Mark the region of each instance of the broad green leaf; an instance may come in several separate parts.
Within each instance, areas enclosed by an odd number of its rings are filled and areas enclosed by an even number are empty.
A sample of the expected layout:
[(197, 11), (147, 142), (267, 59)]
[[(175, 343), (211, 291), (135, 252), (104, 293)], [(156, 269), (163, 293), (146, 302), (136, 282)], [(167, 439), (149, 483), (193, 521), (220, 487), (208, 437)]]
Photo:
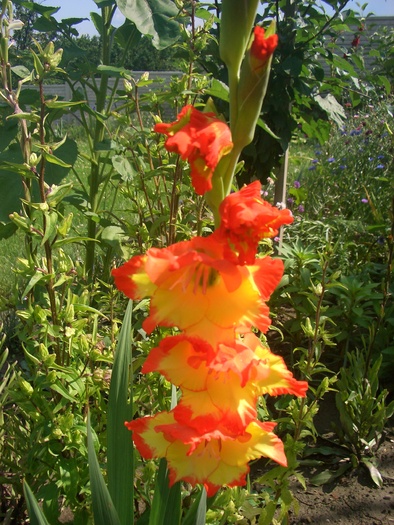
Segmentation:
[(269, 501), (265, 507), (262, 510), (258, 523), (258, 525), (271, 525), (274, 516), (276, 511), (277, 505), (276, 501)]
[(29, 282), (23, 292), (22, 297), (26, 297), (28, 294), (32, 289), (38, 282), (46, 277), (46, 275), (41, 272), (37, 272), (30, 278)]
[(130, 47), (130, 49), (133, 49), (141, 39), (141, 33), (137, 29), (135, 25), (131, 21), (126, 19), (123, 25), (116, 30), (115, 35), (115, 41), (123, 48)]
[(37, 501), (34, 495), (26, 481), (23, 481), (23, 489), (30, 519), (30, 524), (33, 525), (49, 525), (49, 524), (43, 512), (39, 506)]
[(40, 121), (40, 117), (38, 114), (34, 113), (25, 112), (21, 112), (19, 113), (14, 113), (8, 116), (7, 119), (13, 119), (13, 118), (21, 120), (21, 119), (29, 121), (38, 123)]
[(391, 85), (390, 81), (386, 76), (378, 75), (378, 79), (381, 85), (385, 88), (387, 96), (388, 95), (390, 95), (391, 91)]
[(228, 86), (224, 83), (216, 79), (213, 79), (210, 88), (208, 88), (205, 92), (210, 95), (225, 101), (228, 102), (229, 100), (229, 90)]
[(207, 494), (205, 489), (203, 486), (202, 490), (201, 495), (198, 506), (196, 518), (196, 525), (205, 525), (206, 521), (207, 499)]
[(117, 250), (119, 248), (122, 240), (127, 237), (123, 229), (120, 226), (112, 225), (103, 229), (101, 236), (102, 241), (108, 244)]
[(107, 7), (110, 6), (115, 5), (115, 0), (94, 0), (96, 4), (99, 8)]
[(338, 126), (342, 126), (346, 117), (345, 112), (343, 108), (331, 94), (328, 94), (324, 97), (315, 94), (314, 99), (318, 104), (327, 114), (331, 120), (334, 120)]
[(272, 137), (277, 140), (280, 140), (280, 136), (279, 138), (269, 127), (260, 117), (257, 122), (257, 125), (260, 127), (267, 133)]
[(47, 6), (40, 3), (29, 1), (23, 1), (19, 0), (19, 1), (14, 2), (25, 7), (28, 9), (40, 14), (45, 17), (47, 18), (58, 12), (60, 9), (60, 7), (57, 7)]
[(121, 525), (120, 521), (108, 490), (102, 475), (95, 451), (93, 442), (93, 438), (90, 421), (90, 415), (88, 412), (87, 431), (88, 457), (90, 481), (91, 486), (94, 521), (95, 525)]
[(180, 33), (179, 23), (174, 18), (178, 13), (178, 9), (172, 0), (116, 0), (119, 9), (126, 18), (134, 23), (141, 34), (153, 36), (153, 46), (158, 49), (163, 49), (175, 43), (179, 39)]
[(121, 175), (122, 180), (126, 182), (131, 182), (136, 174), (134, 167), (130, 164), (129, 160), (123, 155), (116, 155), (111, 158), (113, 166), (117, 172)]
[(195, 496), (194, 500), (187, 512), (184, 519), (182, 521), (182, 525), (197, 525), (197, 514), (199, 517), (198, 519), (201, 519), (203, 513), (202, 510), (205, 507), (206, 510), (206, 491), (204, 487), (201, 487), (200, 491), (197, 496)]
[(103, 20), (101, 15), (95, 12), (91, 12), (90, 14), (91, 20), (93, 23), (95, 27), (95, 28), (99, 34), (101, 36), (103, 32)]
[(125, 314), (116, 349), (109, 393), (108, 410), (107, 451), (107, 461), (108, 483), (110, 493), (122, 525), (133, 525), (133, 497), (134, 461), (133, 445), (130, 432), (124, 425), (125, 421), (132, 420), (133, 414), (132, 395), (129, 391), (132, 378), (132, 318), (133, 302), (129, 301)]
[(23, 79), (29, 76), (30, 76), (31, 72), (24, 66), (22, 65), (17, 66), (11, 67), (12, 72), (18, 76)]
[(344, 474), (347, 470), (351, 468), (351, 463), (347, 462), (340, 466), (337, 470), (333, 471), (329, 470), (325, 470), (314, 476), (309, 480), (310, 484), (317, 486), (332, 482), (334, 480)]

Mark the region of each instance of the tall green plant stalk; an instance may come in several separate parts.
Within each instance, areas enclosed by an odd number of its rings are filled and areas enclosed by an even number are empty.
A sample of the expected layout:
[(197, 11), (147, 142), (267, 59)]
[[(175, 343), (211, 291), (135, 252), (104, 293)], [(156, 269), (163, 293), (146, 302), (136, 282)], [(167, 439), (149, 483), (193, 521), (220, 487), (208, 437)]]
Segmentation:
[[(306, 364), (302, 371), (305, 378), (310, 381), (314, 370), (320, 360), (323, 350), (324, 341), (322, 337), (322, 311), (324, 296), (327, 289), (327, 283), (328, 279), (327, 274), (329, 266), (329, 257), (328, 259), (327, 249), (323, 255), (322, 275), (320, 284), (316, 288), (318, 295), (318, 299), (315, 312), (314, 327), (307, 325), (305, 330), (308, 335), (312, 336), (309, 341)], [(317, 393), (309, 405), (307, 405), (307, 397), (300, 398), (299, 417), (295, 422), (294, 439), (295, 443), (300, 439), (305, 421), (310, 413), (312, 413), (319, 400)], [(324, 395), (325, 390), (321, 389), (320, 395)]]
[[(49, 239), (44, 241), (44, 246), (46, 261), (46, 268), (49, 278), (46, 283), (46, 287), (49, 299), (52, 322), (53, 326), (58, 326), (59, 324), (58, 314), (56, 302), (56, 295), (54, 285), (54, 278), (53, 255), (51, 243)], [(43, 86), (43, 82), (41, 79), (39, 82), (40, 108), (40, 121), (39, 138), (42, 151), (44, 152), (46, 144), (45, 135), (45, 99)], [(41, 157), (40, 166), (38, 176), (38, 182), (40, 198), (41, 203), (45, 205), (47, 201), (45, 183), (45, 175), (46, 159), (44, 153)], [(63, 359), (60, 353), (59, 341), (56, 338), (55, 345), (55, 350), (58, 364), (63, 364)], [(48, 227), (47, 216), (44, 212), (42, 215), (43, 225), (43, 233), (45, 237)]]
[[(14, 25), (18, 24), (19, 20), (14, 20), (12, 2), (10, 1), (3, 1), (0, 13), (0, 36), (1, 40), (0, 53), (0, 75), (2, 91), (0, 91), (0, 96), (12, 110), (14, 115), (22, 114), (23, 112), (19, 104), (19, 96), (22, 84), (20, 80), (17, 91), (13, 90), (11, 74), (11, 65), (9, 61), (10, 32)], [(26, 119), (20, 117), (19, 121), (20, 131), (20, 145), (24, 163), (29, 167), (32, 149), (31, 135), (28, 129), (28, 124)], [(22, 204), (23, 213), (27, 218), (31, 218), (31, 210), (32, 178), (21, 175), (24, 197)], [(33, 246), (31, 236), (25, 234), (25, 244), (26, 254), (29, 260), (32, 260), (33, 252)], [(31, 79), (31, 75), (25, 81)]]
[[(95, 215), (98, 210), (99, 199), (100, 173), (99, 152), (96, 151), (96, 146), (104, 140), (105, 127), (103, 121), (97, 118), (95, 121), (95, 125), (91, 155), (90, 184), (89, 197), (90, 211), (92, 215), (88, 219), (87, 230), (89, 239), (87, 243), (86, 251), (85, 268), (88, 279), (91, 283), (94, 279), (95, 253), (97, 233), (97, 224), (95, 220)], [(101, 14), (103, 23), (102, 34), (102, 65), (110, 65), (110, 58), (111, 44), (110, 40), (111, 32), (111, 22), (117, 6), (106, 6), (101, 8)], [(106, 101), (108, 86), (108, 76), (103, 74), (100, 80), (100, 84), (96, 101), (96, 109), (97, 113), (104, 113), (106, 108)]]

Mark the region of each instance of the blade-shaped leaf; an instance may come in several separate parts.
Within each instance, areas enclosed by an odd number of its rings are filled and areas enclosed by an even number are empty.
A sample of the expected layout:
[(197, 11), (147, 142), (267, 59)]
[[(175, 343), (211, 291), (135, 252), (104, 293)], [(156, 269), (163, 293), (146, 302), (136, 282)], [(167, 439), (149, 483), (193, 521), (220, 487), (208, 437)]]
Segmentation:
[(90, 422), (90, 414), (88, 414), (87, 429), (88, 458), (89, 464), (89, 471), (91, 487), (93, 512), (95, 525), (121, 525), (110, 495), (102, 475), (95, 452)]
[(153, 37), (153, 45), (158, 49), (163, 49), (171, 45), (177, 41), (180, 35), (180, 30), (179, 25), (173, 18), (178, 14), (178, 10), (175, 4), (172, 0), (116, 0), (119, 9), (126, 18), (134, 23), (138, 30), (144, 35), (149, 35)]
[(28, 510), (31, 525), (49, 525), (49, 524), (34, 495), (26, 481), (24, 481), (23, 486), (24, 493)]
[(110, 493), (122, 525), (131, 525), (133, 521), (133, 486), (134, 474), (133, 447), (130, 431), (124, 426), (124, 422), (132, 419), (133, 414), (132, 397), (129, 393), (130, 381), (132, 377), (132, 320), (133, 302), (129, 301), (125, 314), (116, 350), (110, 385), (108, 409), (107, 452), (107, 460), (108, 484)]
[(170, 489), (169, 482), (167, 464), (166, 460), (164, 458), (160, 460), (159, 468), (156, 480), (153, 500), (149, 520), (149, 525), (167, 525), (169, 522), (172, 525), (176, 525), (180, 523), (181, 511), (181, 506), (180, 483), (175, 483)]

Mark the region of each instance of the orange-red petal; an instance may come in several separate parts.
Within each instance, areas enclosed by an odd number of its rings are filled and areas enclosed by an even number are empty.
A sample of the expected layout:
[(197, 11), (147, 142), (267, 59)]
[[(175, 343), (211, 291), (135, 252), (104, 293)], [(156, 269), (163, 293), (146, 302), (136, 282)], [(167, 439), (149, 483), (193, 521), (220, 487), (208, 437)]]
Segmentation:
[(212, 188), (212, 175), (222, 156), (228, 154), (232, 148), (231, 132), (226, 123), (222, 121), (213, 113), (204, 113), (189, 105), (183, 108), (176, 121), (170, 124), (160, 123), (155, 125), (154, 130), (168, 136), (164, 146), (169, 151), (178, 153), (183, 159), (190, 161), (192, 182), (196, 193), (202, 195)]

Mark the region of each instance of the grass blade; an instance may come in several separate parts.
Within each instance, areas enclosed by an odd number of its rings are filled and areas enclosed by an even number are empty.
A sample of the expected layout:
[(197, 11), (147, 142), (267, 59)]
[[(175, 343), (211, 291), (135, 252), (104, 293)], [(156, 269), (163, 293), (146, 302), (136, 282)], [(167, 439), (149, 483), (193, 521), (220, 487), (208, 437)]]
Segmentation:
[(107, 458), (108, 488), (119, 517), (121, 525), (131, 525), (133, 521), (133, 496), (134, 464), (133, 445), (130, 431), (124, 426), (124, 422), (132, 419), (133, 415), (132, 397), (129, 393), (130, 382), (132, 377), (132, 320), (133, 302), (129, 301), (125, 314), (116, 350), (109, 393), (108, 411), (107, 448)]
[(94, 520), (95, 525), (121, 525), (116, 511), (110, 495), (102, 475), (98, 462), (94, 448), (90, 420), (90, 414), (88, 414), (87, 429), (88, 459), (92, 497), (92, 501)]

